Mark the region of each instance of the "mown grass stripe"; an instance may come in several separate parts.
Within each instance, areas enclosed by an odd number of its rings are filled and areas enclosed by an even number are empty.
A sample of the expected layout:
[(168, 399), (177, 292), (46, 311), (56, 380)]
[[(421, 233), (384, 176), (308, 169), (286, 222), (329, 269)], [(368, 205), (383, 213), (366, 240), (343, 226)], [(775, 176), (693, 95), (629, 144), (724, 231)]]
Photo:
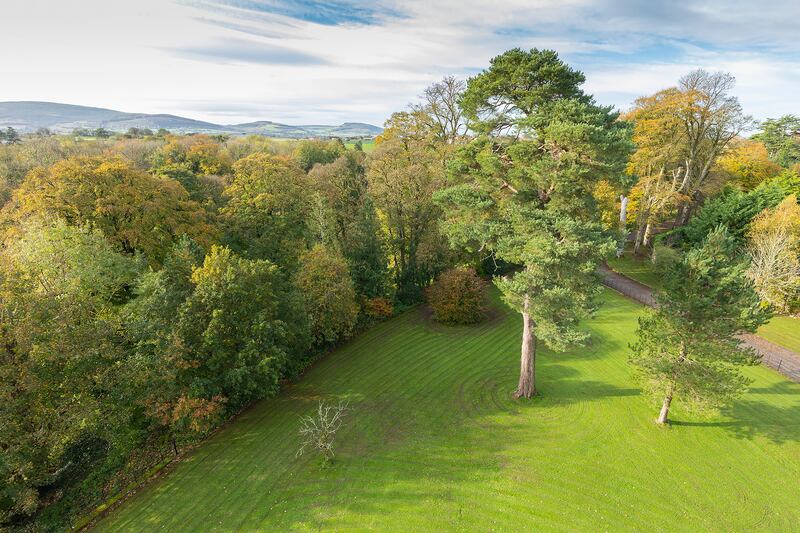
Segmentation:
[[(141, 492), (99, 525), (100, 531), (367, 530), (593, 531), (672, 530), (788, 530), (800, 522), (796, 498), (800, 484), (800, 387), (763, 367), (747, 369), (754, 382), (751, 392), (719, 416), (705, 419), (675, 409), (676, 424), (667, 430), (652, 423), (657, 406), (641, 394), (626, 359), (640, 307), (608, 291), (603, 308), (589, 324), (596, 338), (588, 347), (557, 354), (541, 348), (538, 355), (538, 380), (543, 396), (526, 402), (510, 398), (517, 381), (520, 318), (494, 301), (500, 312), (493, 320), (475, 327), (449, 328), (429, 323), (422, 309), (415, 309), (370, 330), (314, 365), (298, 383), (289, 386), (279, 397), (261, 402), (204, 444), (170, 474)], [(298, 417), (315, 409), (317, 398), (351, 398), (353, 409), (340, 435), (336, 465), (321, 470), (315, 457), (296, 457)]]

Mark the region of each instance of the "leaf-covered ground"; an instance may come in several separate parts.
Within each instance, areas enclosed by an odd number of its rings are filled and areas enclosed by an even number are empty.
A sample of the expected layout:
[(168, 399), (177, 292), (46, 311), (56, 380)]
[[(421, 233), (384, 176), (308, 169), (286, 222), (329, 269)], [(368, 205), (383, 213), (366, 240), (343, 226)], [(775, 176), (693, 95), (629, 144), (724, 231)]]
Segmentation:
[[(796, 531), (800, 516), (800, 387), (764, 366), (747, 369), (754, 382), (748, 394), (718, 417), (702, 418), (674, 408), (672, 426), (666, 430), (653, 424), (658, 407), (640, 393), (626, 360), (640, 306), (607, 291), (603, 308), (590, 324), (595, 336), (591, 346), (561, 354), (541, 351), (538, 360), (540, 397), (526, 402), (511, 399), (518, 375), (518, 348), (521, 319), (500, 307), (492, 320), (476, 327), (452, 328), (430, 324), (423, 309), (412, 310), (367, 332), (316, 364), (301, 381), (287, 388), (279, 397), (259, 403), (197, 449), (171, 472), (136, 495), (98, 525), (102, 531), (363, 530), (427, 531), (459, 530), (492, 531), (700, 531)], [(323, 469), (313, 456), (296, 457), (298, 418), (314, 409), (319, 399), (349, 399), (352, 409), (341, 432), (335, 465)]]

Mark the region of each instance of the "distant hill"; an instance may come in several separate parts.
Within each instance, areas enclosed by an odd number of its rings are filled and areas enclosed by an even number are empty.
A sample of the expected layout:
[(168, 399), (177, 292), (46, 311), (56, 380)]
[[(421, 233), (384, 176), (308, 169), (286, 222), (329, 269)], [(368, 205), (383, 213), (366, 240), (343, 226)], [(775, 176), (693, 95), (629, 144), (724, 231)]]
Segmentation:
[(268, 121), (261, 121), (239, 124), (223, 125), (166, 114), (154, 114), (130, 113), (107, 109), (75, 105), (46, 102), (22, 101), (18, 102), (0, 102), (0, 129), (10, 126), (24, 133), (35, 131), (40, 128), (47, 128), (56, 133), (67, 133), (77, 128), (95, 129), (100, 127), (117, 132), (123, 132), (132, 127), (155, 130), (163, 128), (176, 133), (200, 133), (241, 135), (256, 134), (272, 137), (291, 138), (330, 137), (372, 137), (381, 133), (382, 129), (372, 125), (363, 123), (347, 122), (340, 125), (289, 125)]

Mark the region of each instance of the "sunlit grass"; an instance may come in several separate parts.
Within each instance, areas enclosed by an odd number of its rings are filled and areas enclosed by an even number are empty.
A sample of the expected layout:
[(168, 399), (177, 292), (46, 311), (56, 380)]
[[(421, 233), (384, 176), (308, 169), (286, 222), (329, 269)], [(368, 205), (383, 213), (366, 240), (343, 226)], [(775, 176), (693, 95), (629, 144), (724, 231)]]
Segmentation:
[[(800, 523), (800, 388), (764, 366), (747, 369), (754, 385), (747, 395), (719, 416), (703, 419), (674, 408), (674, 424), (666, 430), (653, 424), (658, 407), (639, 392), (626, 359), (640, 306), (607, 291), (604, 306), (590, 325), (595, 335), (590, 346), (558, 355), (542, 349), (538, 355), (538, 381), (541, 397), (519, 402), (511, 398), (518, 377), (520, 320), (495, 301), (498, 311), (492, 320), (475, 327), (444, 327), (430, 323), (422, 309), (415, 309), (374, 328), (317, 363), (299, 383), (289, 386), (279, 397), (259, 403), (205, 443), (165, 477), (137, 494), (100, 524), (103, 531), (284, 531), (288, 530), (501, 531), (791, 531)], [(297, 457), (299, 417), (314, 410), (319, 399), (348, 399), (352, 408), (340, 433), (334, 465), (324, 468), (314, 456)]]

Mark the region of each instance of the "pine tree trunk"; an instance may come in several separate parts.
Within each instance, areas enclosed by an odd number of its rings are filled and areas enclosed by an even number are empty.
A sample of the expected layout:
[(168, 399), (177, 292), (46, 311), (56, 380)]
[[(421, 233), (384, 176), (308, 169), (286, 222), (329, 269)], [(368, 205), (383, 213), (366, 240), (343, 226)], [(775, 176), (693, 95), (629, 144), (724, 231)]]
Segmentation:
[[(661, 410), (659, 416), (656, 421), (657, 424), (663, 425), (668, 423), (668, 419), (669, 411), (676, 385), (677, 367), (673, 369), (672, 375), (667, 392), (663, 401)], [(685, 343), (683, 340), (680, 344), (679, 356), (675, 364), (678, 365), (682, 364), (686, 359), (687, 351)]]
[(528, 312), (529, 304), (529, 296), (525, 297), (522, 316), (523, 318), (523, 329), (521, 351), (521, 362), (519, 382), (517, 390), (514, 395), (515, 398), (523, 397), (528, 398), (537, 394), (535, 386), (535, 368), (536, 338), (534, 332), (535, 325)]

